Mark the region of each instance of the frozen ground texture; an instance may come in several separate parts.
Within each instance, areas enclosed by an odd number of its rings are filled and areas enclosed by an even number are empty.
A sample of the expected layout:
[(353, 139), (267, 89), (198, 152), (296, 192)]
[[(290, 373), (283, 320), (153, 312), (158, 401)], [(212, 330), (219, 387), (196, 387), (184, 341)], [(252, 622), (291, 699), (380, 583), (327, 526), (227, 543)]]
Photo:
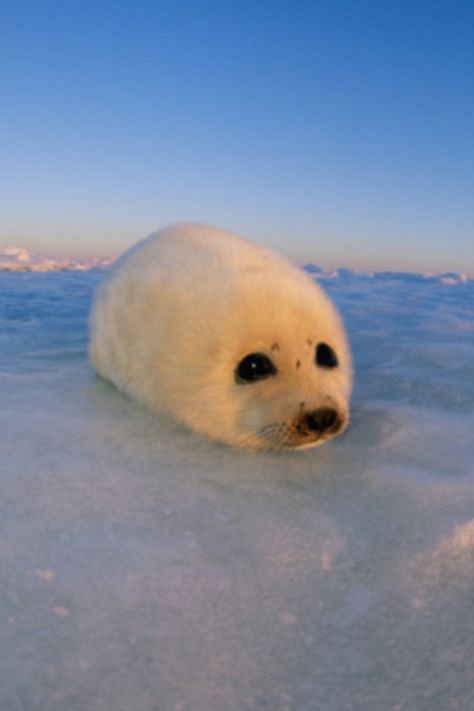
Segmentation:
[(103, 277), (100, 273), (0, 274), (0, 391), (1, 395), (0, 486), (0, 710), (5, 711), (294, 711), (442, 711), (474, 709), (474, 283), (449, 275), (441, 279), (382, 274), (371, 278), (343, 271), (332, 278), (319, 277), (339, 305), (349, 329), (356, 365), (353, 428), (341, 439), (316, 450), (290, 454), (258, 454), (232, 450), (201, 439), (167, 420), (153, 417), (93, 374), (86, 360), (86, 321), (93, 286)]

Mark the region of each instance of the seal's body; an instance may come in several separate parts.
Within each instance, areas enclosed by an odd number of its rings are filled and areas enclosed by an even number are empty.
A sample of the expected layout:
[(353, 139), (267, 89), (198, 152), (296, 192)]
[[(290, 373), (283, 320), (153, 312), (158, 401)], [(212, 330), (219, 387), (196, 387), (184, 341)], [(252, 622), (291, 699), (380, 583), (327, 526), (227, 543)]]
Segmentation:
[(216, 228), (198, 225), (182, 224), (163, 230), (138, 243), (121, 257), (97, 290), (92, 311), (90, 357), (98, 373), (153, 410), (166, 413), (195, 430), (217, 440), (236, 446), (271, 449), (312, 447), (343, 431), (348, 421), (348, 400), (351, 384), (351, 361), (345, 333), (334, 305), (309, 276), (278, 255)]

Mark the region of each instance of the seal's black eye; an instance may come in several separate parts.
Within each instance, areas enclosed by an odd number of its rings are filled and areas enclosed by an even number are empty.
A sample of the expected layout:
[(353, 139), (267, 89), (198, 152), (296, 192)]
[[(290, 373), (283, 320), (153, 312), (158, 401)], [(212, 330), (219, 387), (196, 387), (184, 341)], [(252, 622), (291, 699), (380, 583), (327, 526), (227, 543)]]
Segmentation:
[(237, 383), (247, 383), (252, 382), (266, 378), (276, 373), (276, 369), (273, 363), (266, 355), (259, 353), (252, 353), (243, 358), (238, 365), (235, 374)]
[(330, 346), (325, 343), (318, 343), (316, 350), (316, 365), (327, 368), (334, 368), (338, 366), (338, 360), (335, 352)]

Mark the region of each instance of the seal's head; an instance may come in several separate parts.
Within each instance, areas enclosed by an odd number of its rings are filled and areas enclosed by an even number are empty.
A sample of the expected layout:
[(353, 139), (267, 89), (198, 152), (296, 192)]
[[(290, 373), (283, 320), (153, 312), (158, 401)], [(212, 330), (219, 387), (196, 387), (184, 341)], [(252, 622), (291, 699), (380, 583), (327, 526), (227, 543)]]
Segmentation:
[(171, 384), (168, 407), (192, 428), (219, 440), (236, 446), (260, 449), (302, 449), (321, 444), (343, 432), (349, 421), (349, 398), (351, 386), (351, 358), (345, 333), (337, 311), (322, 289), (305, 274), (296, 269), (274, 273), (240, 272), (214, 293), (214, 283), (205, 296), (201, 291), (200, 308), (174, 343), (178, 348), (167, 360), (162, 379)]
[(260, 449), (292, 449), (316, 446), (343, 432), (349, 420), (348, 400), (351, 387), (351, 360), (345, 332), (336, 309), (324, 292), (309, 276), (275, 254), (225, 232), (205, 226), (181, 225), (151, 236), (129, 251), (103, 283), (96, 296), (92, 322), (91, 359), (99, 372), (123, 390), (156, 411), (166, 412), (198, 432), (230, 445)]

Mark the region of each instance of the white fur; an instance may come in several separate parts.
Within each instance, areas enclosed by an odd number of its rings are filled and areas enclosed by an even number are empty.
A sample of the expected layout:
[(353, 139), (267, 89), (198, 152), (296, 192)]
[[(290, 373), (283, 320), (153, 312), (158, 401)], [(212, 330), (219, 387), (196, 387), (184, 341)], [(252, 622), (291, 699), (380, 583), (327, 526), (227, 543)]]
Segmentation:
[[(348, 401), (351, 385), (351, 360), (344, 329), (334, 306), (319, 286), (306, 274), (276, 254), (214, 227), (182, 223), (161, 231), (140, 242), (123, 255), (97, 290), (92, 311), (90, 357), (97, 371), (120, 389), (155, 411), (165, 412), (194, 430), (231, 445), (258, 448), (289, 448), (313, 446), (330, 437), (318, 437), (296, 426), (302, 415), (330, 405), (339, 413), (344, 429), (348, 420)], [(244, 384), (236, 382), (235, 370), (242, 357), (255, 352), (266, 354), (276, 366), (277, 373), (262, 381)], [(337, 353), (339, 367), (330, 369), (315, 365), (315, 346), (321, 342), (329, 344)]]

